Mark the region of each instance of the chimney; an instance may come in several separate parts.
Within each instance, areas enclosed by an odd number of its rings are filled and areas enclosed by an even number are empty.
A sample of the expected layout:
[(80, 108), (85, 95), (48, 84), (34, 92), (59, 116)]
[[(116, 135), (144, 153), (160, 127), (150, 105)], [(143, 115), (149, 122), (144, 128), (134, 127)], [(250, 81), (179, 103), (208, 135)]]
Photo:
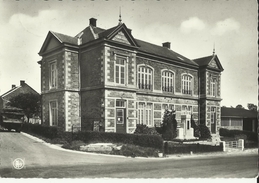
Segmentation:
[(164, 47), (170, 49), (170, 44), (172, 43), (168, 42), (166, 42), (162, 44), (163, 46)]
[(93, 18), (90, 18), (89, 20), (89, 24), (95, 27), (96, 27), (96, 23), (97, 19)]
[(20, 80), (20, 86), (22, 86), (26, 83), (25, 82), (24, 80)]
[(12, 87), (12, 89), (16, 87), (17, 86), (13, 84)]

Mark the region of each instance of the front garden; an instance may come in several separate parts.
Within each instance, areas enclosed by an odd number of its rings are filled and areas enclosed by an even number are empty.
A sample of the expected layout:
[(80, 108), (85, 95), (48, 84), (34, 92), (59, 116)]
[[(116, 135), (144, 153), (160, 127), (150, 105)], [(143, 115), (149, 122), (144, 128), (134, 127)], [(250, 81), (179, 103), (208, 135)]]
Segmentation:
[[(112, 145), (104, 146), (102, 149), (96, 150), (94, 152), (134, 157), (138, 156), (145, 157), (157, 157), (163, 153), (164, 155), (169, 154), (197, 153), (208, 152), (223, 151), (223, 142), (217, 145), (210, 143), (211, 139), (211, 135), (209, 129), (203, 124), (198, 125), (191, 119), (191, 126), (194, 130), (194, 135), (197, 139), (185, 140), (177, 139), (177, 123), (173, 111), (165, 111), (163, 121), (159, 127), (152, 128), (139, 124), (133, 134), (119, 133), (112, 133), (92, 131), (64, 132), (56, 127), (43, 126), (38, 124), (33, 124), (25, 123), (22, 130), (25, 132), (40, 138), (52, 144), (60, 144), (63, 148), (75, 150), (85, 151), (89, 152), (92, 147), (91, 144), (99, 143), (106, 144), (108, 143)], [(258, 143), (257, 133), (237, 130), (220, 129), (221, 140), (227, 141), (232, 140), (244, 139), (245, 144), (245, 148), (257, 148)]]

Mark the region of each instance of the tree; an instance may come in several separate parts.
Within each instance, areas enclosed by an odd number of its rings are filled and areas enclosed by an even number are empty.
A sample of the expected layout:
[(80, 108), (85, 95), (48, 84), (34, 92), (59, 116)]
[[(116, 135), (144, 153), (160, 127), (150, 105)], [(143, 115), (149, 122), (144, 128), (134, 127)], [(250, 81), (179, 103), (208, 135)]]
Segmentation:
[(239, 103), (236, 107), (236, 108), (243, 109), (245, 108), (240, 104)]
[(247, 106), (249, 110), (252, 110), (257, 111), (257, 106), (251, 103), (248, 103)]
[(38, 115), (40, 112), (40, 95), (29, 93), (22, 93), (10, 99), (10, 102), (7, 104), (12, 107), (16, 107), (22, 109), (28, 120), (29, 123), (29, 119), (34, 115)]
[(163, 121), (160, 128), (156, 128), (159, 133), (162, 134), (162, 138), (165, 140), (171, 140), (177, 137), (177, 122), (175, 118), (175, 111), (165, 110), (163, 118)]

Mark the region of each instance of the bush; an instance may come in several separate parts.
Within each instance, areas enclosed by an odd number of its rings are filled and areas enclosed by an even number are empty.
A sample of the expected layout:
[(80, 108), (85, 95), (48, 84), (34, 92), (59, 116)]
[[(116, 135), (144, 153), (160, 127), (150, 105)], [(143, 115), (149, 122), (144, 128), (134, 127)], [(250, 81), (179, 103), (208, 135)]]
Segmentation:
[(141, 124), (137, 124), (137, 126), (134, 132), (134, 134), (141, 134), (156, 135), (160, 135), (156, 130), (155, 128), (150, 128), (145, 125)]
[(177, 137), (177, 120), (176, 122), (174, 111), (165, 110), (163, 118), (163, 123), (162, 121), (161, 127), (156, 127), (157, 132), (161, 134), (163, 139), (166, 140), (172, 140)]
[(220, 136), (229, 137), (238, 137), (240, 135), (246, 135), (246, 140), (255, 141), (253, 142), (258, 142), (258, 137), (256, 132), (247, 131), (237, 130), (229, 130), (224, 128), (220, 128), (219, 132)]
[(182, 144), (168, 143), (168, 144), (163, 147), (165, 147), (164, 152), (167, 154), (177, 154), (186, 153), (190, 153), (191, 150), (193, 153), (204, 152), (208, 152), (223, 151), (223, 145), (221, 142), (220, 146), (215, 146), (200, 144)]
[(123, 145), (120, 151), (114, 151), (110, 154), (114, 154), (127, 156), (134, 157), (158, 157), (159, 150), (154, 148), (143, 147), (130, 144), (125, 144), (127, 145)]
[(47, 138), (51, 139), (58, 138), (58, 133), (59, 129), (56, 127), (49, 126), (45, 126), (37, 124), (24, 123), (22, 129), (22, 131), (32, 134), (36, 134), (41, 136)]
[(65, 143), (62, 147), (68, 149), (76, 150), (80, 150), (80, 146), (84, 145), (86, 144), (82, 141), (78, 140), (74, 141), (73, 141), (69, 143)]
[(156, 135), (135, 134), (115, 133), (99, 132), (89, 131), (85, 131), (87, 132), (82, 132), (74, 133), (74, 140), (81, 140), (86, 143), (96, 143), (100, 142), (105, 143), (115, 143), (130, 144), (139, 145), (145, 147), (150, 147), (160, 149), (164, 148), (163, 147), (163, 140), (160, 136)]
[(197, 126), (195, 122), (191, 117), (191, 126), (194, 130), (194, 137), (199, 137), (200, 138), (201, 137), (200, 128), (198, 125)]
[(199, 125), (198, 125), (200, 132), (200, 138), (203, 139), (210, 139), (211, 138), (211, 134), (209, 129), (206, 125), (202, 124), (201, 124)]

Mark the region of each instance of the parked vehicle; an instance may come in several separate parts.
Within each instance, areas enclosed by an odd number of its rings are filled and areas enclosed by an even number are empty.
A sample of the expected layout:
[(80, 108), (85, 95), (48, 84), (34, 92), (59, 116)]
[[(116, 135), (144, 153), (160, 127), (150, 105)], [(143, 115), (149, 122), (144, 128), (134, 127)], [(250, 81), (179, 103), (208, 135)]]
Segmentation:
[(13, 128), (16, 132), (20, 132), (23, 124), (24, 114), (22, 109), (16, 108), (3, 108), (0, 114), (0, 126), (6, 129), (8, 129), (8, 131), (11, 131)]

